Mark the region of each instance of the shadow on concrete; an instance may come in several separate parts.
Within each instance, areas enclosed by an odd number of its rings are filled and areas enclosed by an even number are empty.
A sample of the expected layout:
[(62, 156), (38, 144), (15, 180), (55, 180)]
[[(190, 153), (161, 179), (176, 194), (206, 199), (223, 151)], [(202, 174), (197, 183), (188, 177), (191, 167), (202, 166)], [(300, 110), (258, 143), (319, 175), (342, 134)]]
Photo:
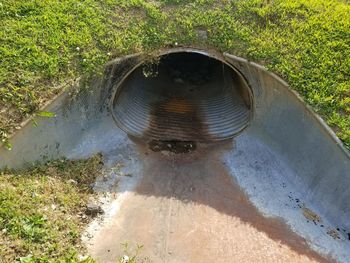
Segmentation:
[(249, 200), (229, 173), (219, 157), (223, 151), (234, 147), (232, 141), (229, 140), (225, 142), (217, 144), (200, 146), (197, 151), (190, 154), (155, 153), (147, 149), (145, 145), (138, 143), (140, 151), (145, 155), (144, 164), (145, 166), (144, 175), (136, 189), (136, 193), (147, 196), (153, 196), (171, 198), (177, 199), (184, 203), (194, 203), (211, 207), (226, 215), (238, 218), (242, 221), (254, 227), (260, 232), (266, 233), (268, 237), (281, 243), (289, 247), (300, 254), (303, 254), (320, 262), (329, 262), (329, 260), (324, 258), (309, 248), (305, 240), (291, 231), (285, 223), (281, 220), (264, 217)]
[[(197, 245), (190, 243), (199, 241), (198, 245), (208, 242), (208, 236), (199, 236), (188, 243), (181, 232), (190, 230), (192, 225), (196, 225), (190, 220), (200, 220), (206, 223), (215, 224), (215, 218), (205, 218), (207, 209), (213, 208), (220, 214), (226, 215), (228, 224), (235, 221), (253, 228), (255, 233), (263, 233), (281, 246), (287, 246), (290, 250), (299, 255), (305, 256), (311, 260), (319, 262), (332, 262), (331, 260), (323, 257), (311, 250), (305, 240), (291, 231), (282, 220), (264, 217), (253, 205), (228, 172), (220, 159), (222, 152), (234, 147), (232, 141), (227, 141), (223, 143), (210, 145), (198, 145), (197, 150), (189, 154), (173, 154), (165, 152), (152, 152), (147, 145), (133, 140), (136, 144), (143, 160), (144, 173), (133, 192), (134, 200), (124, 205), (121, 209), (123, 218), (121, 222), (115, 222), (115, 226), (104, 230), (100, 235), (104, 244), (96, 248), (95, 257), (106, 260), (106, 255), (115, 248), (117, 244), (124, 240), (138, 239), (150, 246), (154, 243), (153, 250), (158, 250), (158, 254), (169, 246), (166, 239), (170, 239), (178, 250), (178, 254), (182, 252), (180, 245), (176, 244), (176, 239), (185, 240), (183, 246), (186, 251), (186, 246)], [(191, 218), (191, 211), (186, 210), (185, 205), (194, 209), (199, 206), (203, 206), (201, 215), (196, 218)], [(168, 255), (162, 256), (158, 255), (154, 258), (163, 258), (163, 262), (181, 262), (181, 258), (174, 261), (167, 259)], [(178, 219), (178, 214), (188, 213), (184, 219)], [(174, 232), (181, 233), (169, 238), (169, 234)], [(154, 233), (158, 227), (163, 229), (161, 233)], [(165, 235), (164, 240), (157, 240), (160, 235)], [(170, 224), (168, 227), (159, 226), (163, 224)], [(253, 237), (249, 237), (251, 242), (255, 242)], [(202, 249), (195, 253), (204, 253)], [(277, 259), (270, 258), (272, 263)], [(174, 217), (170, 223), (169, 217)], [(224, 244), (218, 244), (218, 249)], [(198, 262), (194, 258), (191, 262)], [(231, 246), (228, 241), (226, 245)]]

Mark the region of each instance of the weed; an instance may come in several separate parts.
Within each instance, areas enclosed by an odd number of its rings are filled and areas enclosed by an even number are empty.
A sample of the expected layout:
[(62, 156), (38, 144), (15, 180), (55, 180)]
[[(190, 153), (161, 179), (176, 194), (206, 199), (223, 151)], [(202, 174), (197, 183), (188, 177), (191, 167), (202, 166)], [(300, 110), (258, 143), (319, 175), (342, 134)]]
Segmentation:
[(139, 263), (143, 262), (144, 263), (148, 262), (148, 259), (146, 258), (141, 258), (140, 254), (143, 248), (143, 245), (136, 245), (136, 247), (135, 248), (131, 248), (129, 244), (127, 242), (122, 244), (121, 244), (123, 248), (125, 255), (122, 256), (117, 259), (116, 263)]

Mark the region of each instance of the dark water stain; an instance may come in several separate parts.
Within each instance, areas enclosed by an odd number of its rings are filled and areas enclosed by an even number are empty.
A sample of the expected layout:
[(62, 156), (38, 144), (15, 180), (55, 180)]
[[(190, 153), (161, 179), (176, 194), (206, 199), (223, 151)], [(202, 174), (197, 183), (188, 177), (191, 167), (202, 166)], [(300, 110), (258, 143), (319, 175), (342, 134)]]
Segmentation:
[[(234, 179), (222, 162), (220, 156), (229, 149), (232, 150), (233, 143), (230, 139), (224, 142), (213, 144), (200, 144), (195, 152), (184, 155), (178, 155), (166, 156), (155, 152), (145, 155), (144, 164), (144, 175), (135, 192), (142, 195), (159, 197), (178, 200), (184, 203), (193, 203), (206, 206), (211, 207), (218, 211), (231, 217), (238, 218), (245, 223), (264, 233), (270, 238), (288, 247), (299, 254), (323, 263), (335, 261), (329, 257), (324, 257), (312, 250), (305, 239), (294, 233), (286, 223), (281, 218), (268, 218), (262, 215), (254, 205), (250, 201), (248, 197)], [(139, 149), (144, 154), (146, 145), (139, 144)]]

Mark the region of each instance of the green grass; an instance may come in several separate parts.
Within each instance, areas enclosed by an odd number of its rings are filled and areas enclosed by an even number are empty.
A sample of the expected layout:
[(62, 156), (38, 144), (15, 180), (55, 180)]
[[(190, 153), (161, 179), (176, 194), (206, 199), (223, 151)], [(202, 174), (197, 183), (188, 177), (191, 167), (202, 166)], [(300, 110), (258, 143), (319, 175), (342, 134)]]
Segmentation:
[[(87, 225), (93, 218), (86, 214), (86, 206), (89, 201), (99, 198), (93, 191), (91, 186), (100, 174), (103, 166), (101, 155), (97, 155), (85, 160), (55, 160), (42, 165), (37, 165), (18, 171), (6, 170), (0, 171), (0, 262), (39, 263), (67, 262), (74, 263), (80, 262), (85, 263), (98, 263), (86, 254), (86, 249), (81, 241), (82, 234)], [(126, 243), (120, 245), (124, 252), (129, 257), (126, 262), (123, 255), (115, 259), (115, 263), (124, 263), (149, 262), (147, 258), (141, 256), (143, 245), (130, 246)]]
[[(235, 0), (197, 0), (193, 1), (179, 0), (159, 0), (155, 1), (133, 0), (67, 0), (63, 1), (47, 0), (0, 0), (0, 11), (0, 136), (4, 140), (15, 130), (21, 120), (37, 111), (39, 106), (63, 89), (62, 85), (82, 76), (88, 77), (101, 70), (105, 62), (120, 55), (141, 51), (150, 52), (159, 48), (173, 46), (176, 41), (180, 45), (201, 47), (230, 52), (261, 63), (284, 78), (324, 118), (346, 145), (350, 148), (350, 12), (350, 6), (347, 1), (335, 0)], [(203, 39), (198, 34), (198, 29), (208, 31), (208, 39)]]
[[(29, 262), (33, 263), (56, 262), (78, 262), (77, 254), (85, 252), (80, 240), (83, 229), (90, 220), (87, 216), (83, 217), (88, 199), (94, 196), (91, 189), (90, 185), (99, 174), (102, 166), (100, 156), (96, 156), (86, 160), (72, 161), (64, 160), (52, 161), (44, 165), (37, 166), (24, 171), (3, 171), (0, 178), (0, 262)], [(84, 262), (93, 262), (88, 259)]]

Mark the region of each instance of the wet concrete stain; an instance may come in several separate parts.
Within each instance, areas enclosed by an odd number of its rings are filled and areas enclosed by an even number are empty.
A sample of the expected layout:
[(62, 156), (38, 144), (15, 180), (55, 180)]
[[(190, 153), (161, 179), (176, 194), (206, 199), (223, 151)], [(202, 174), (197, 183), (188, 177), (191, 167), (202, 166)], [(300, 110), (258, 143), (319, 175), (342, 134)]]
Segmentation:
[(189, 154), (164, 155), (158, 152), (149, 151), (146, 144), (139, 145), (139, 151), (143, 154), (144, 164), (143, 176), (129, 197), (121, 205), (120, 211), (111, 223), (107, 226), (95, 237), (93, 245), (90, 249), (90, 253), (101, 262), (113, 262), (119, 256), (123, 254), (121, 243), (142, 244), (144, 248), (141, 254), (151, 262), (307, 262), (332, 262), (310, 249), (305, 240), (291, 231), (283, 221), (275, 218), (266, 218), (252, 205), (248, 198), (226, 170), (220, 159), (222, 152), (232, 147), (231, 141), (214, 145), (198, 145), (197, 150)]

